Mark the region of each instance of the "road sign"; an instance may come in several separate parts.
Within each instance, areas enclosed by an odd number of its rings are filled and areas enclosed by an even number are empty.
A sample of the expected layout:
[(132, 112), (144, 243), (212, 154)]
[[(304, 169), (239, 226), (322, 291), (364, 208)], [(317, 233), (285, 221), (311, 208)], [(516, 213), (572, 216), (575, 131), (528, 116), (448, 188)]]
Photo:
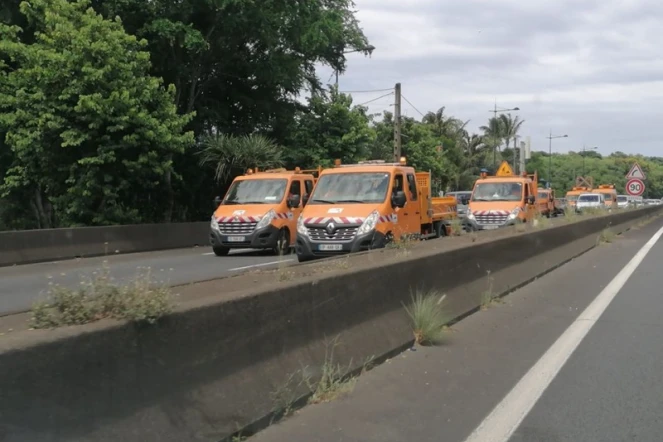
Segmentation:
[(634, 163), (628, 174), (626, 175), (626, 179), (633, 179), (644, 180), (647, 178), (646, 177), (642, 169), (638, 163)]
[(629, 195), (634, 196), (639, 196), (643, 194), (645, 190), (645, 185), (642, 180), (638, 179), (630, 179), (626, 184), (626, 191)]

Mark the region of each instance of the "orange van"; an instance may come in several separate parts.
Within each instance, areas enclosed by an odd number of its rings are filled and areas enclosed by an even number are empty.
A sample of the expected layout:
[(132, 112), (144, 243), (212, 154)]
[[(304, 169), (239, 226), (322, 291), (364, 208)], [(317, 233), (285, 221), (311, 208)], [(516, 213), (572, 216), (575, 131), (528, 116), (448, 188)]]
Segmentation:
[(231, 249), (271, 249), (277, 254), (286, 254), (294, 244), (296, 236), (296, 226), (297, 220), (311, 193), (316, 179), (311, 171), (276, 169), (259, 172), (249, 169), (246, 174), (235, 178), (223, 199), (218, 196), (215, 200), (217, 207), (211, 219), (210, 232), (210, 243), (216, 256), (226, 256)]
[(608, 209), (617, 209), (618, 206), (617, 201), (617, 194), (615, 186), (612, 184), (608, 184), (604, 185), (599, 185), (598, 188), (592, 190), (592, 193), (599, 193), (604, 195), (605, 199), (605, 204)]
[(397, 242), (409, 237), (422, 238), (440, 237), (449, 233), (451, 220), (456, 218), (456, 200), (452, 197), (431, 197), (430, 172), (416, 172), (414, 168), (406, 165), (406, 161), (403, 157), (399, 163), (387, 163), (383, 161), (367, 161), (356, 164), (342, 165), (337, 159), (335, 167), (322, 171), (312, 194), (297, 223), (296, 253), (300, 262), (325, 257), (383, 247), (392, 241)]

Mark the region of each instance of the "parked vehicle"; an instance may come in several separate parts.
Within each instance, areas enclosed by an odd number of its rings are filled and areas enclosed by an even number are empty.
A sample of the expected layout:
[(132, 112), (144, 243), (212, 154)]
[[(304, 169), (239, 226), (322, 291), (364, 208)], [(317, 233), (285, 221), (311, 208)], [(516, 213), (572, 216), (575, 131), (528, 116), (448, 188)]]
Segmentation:
[(216, 256), (226, 256), (231, 249), (271, 249), (277, 254), (286, 254), (294, 244), (296, 236), (296, 222), (312, 191), (316, 180), (315, 175), (321, 170), (309, 171), (297, 169), (292, 171), (277, 169), (262, 171), (248, 170), (246, 174), (235, 178), (223, 199), (215, 197), (216, 209), (212, 217), (210, 227), (210, 243)]
[(605, 184), (603, 185), (599, 185), (598, 188), (593, 189), (591, 193), (599, 193), (604, 195), (605, 205), (609, 208), (618, 208), (617, 199), (617, 192), (613, 184)]
[(576, 212), (581, 213), (587, 209), (591, 209), (610, 210), (606, 204), (605, 195), (602, 193), (585, 193), (578, 196), (575, 208)]
[(514, 175), (509, 163), (504, 161), (494, 176), (488, 176), (488, 172), (483, 168), (480, 177), (475, 183), (467, 215), (468, 219), (476, 230), (494, 229), (528, 221), (534, 217), (537, 211), (536, 200), (538, 193), (537, 185), (538, 179), (536, 172), (532, 174)]
[(467, 212), (469, 205), (469, 201), (473, 192), (471, 191), (456, 191), (448, 192), (447, 195), (455, 198), (457, 202), (457, 214), (463, 225), (466, 231), (471, 229), (471, 224), (467, 219)]
[(620, 208), (628, 208), (630, 203), (628, 195), (617, 195), (617, 207)]
[(296, 254), (300, 262), (323, 257), (344, 254), (383, 247), (392, 242), (399, 242), (407, 238), (434, 238), (446, 235), (450, 232), (450, 221), (456, 218), (456, 199), (452, 197), (431, 197), (431, 178), (429, 172), (419, 172), (406, 164), (406, 158), (397, 163), (387, 163), (383, 161), (368, 161), (355, 164), (342, 165), (338, 159), (334, 168), (326, 169), (321, 173), (312, 195), (297, 222)]

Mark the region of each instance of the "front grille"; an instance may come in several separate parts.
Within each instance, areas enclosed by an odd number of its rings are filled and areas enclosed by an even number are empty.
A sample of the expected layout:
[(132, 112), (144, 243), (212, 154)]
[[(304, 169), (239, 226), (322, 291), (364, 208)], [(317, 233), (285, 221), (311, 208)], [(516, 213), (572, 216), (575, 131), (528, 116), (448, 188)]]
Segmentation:
[(252, 233), (255, 229), (257, 222), (227, 222), (225, 223), (219, 223), (219, 229), (222, 234), (227, 235), (246, 235)]
[(489, 214), (487, 215), (475, 215), (476, 222), (481, 225), (501, 225), (505, 223), (507, 219), (508, 215), (503, 215)]
[(351, 227), (336, 227), (334, 231), (330, 234), (325, 228), (319, 227), (308, 227), (309, 237), (314, 241), (351, 241), (355, 236), (358, 230), (358, 226)]

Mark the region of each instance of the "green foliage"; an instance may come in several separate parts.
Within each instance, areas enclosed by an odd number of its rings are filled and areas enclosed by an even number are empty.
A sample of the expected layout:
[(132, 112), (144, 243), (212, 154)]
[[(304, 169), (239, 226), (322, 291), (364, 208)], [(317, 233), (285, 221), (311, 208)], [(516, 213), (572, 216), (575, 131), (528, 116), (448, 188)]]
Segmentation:
[(174, 87), (165, 89), (159, 79), (149, 76), (150, 63), (145, 41), (125, 33), (119, 20), (105, 20), (91, 9), (85, 0), (70, 3), (65, 0), (36, 0), (21, 3), (21, 11), (37, 32), (35, 42), (30, 45), (20, 40), (20, 29), (0, 24), (0, 57), (10, 61), (14, 67), (2, 69), (0, 96), (0, 129), (11, 152), (1, 189), (3, 198), (30, 194), (30, 204), (38, 215), (39, 226), (115, 224), (159, 219), (168, 202), (159, 200), (166, 179), (173, 171), (172, 154), (184, 152), (193, 142), (193, 134), (182, 130), (193, 115), (179, 116), (173, 103)]
[(412, 300), (410, 305), (405, 307), (406, 312), (410, 318), (412, 322), (413, 331), (416, 343), (421, 344), (437, 344), (442, 340), (445, 331), (443, 327), (452, 319), (448, 314), (444, 301), (446, 295), (441, 294), (434, 290), (425, 292), (417, 291), (411, 295)]

